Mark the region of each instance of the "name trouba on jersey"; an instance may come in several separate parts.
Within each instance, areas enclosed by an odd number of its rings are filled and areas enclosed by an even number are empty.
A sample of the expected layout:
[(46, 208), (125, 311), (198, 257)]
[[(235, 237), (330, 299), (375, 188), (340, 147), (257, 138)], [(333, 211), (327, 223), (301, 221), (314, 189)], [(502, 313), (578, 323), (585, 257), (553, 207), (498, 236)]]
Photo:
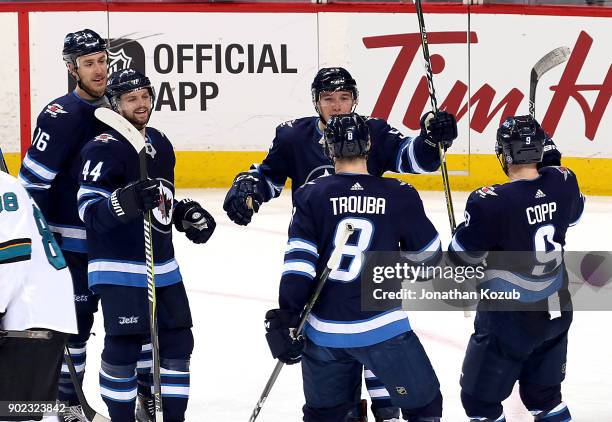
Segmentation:
[(336, 215), (346, 213), (369, 214), (385, 214), (386, 202), (385, 198), (363, 196), (347, 196), (343, 197), (333, 197), (329, 199), (333, 208), (333, 214)]

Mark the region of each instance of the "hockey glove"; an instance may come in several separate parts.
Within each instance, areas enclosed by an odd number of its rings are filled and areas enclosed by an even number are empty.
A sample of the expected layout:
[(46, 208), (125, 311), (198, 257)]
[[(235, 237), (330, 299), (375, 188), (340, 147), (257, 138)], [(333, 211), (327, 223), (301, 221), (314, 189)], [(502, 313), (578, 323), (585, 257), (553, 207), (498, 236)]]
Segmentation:
[(444, 111), (439, 111), (436, 113), (429, 111), (422, 116), (420, 121), (421, 135), (430, 146), (437, 148), (438, 144), (442, 144), (445, 150), (449, 148), (458, 134), (457, 123), (454, 115)]
[(110, 208), (115, 217), (122, 222), (127, 222), (158, 206), (161, 200), (160, 187), (161, 181), (153, 179), (143, 181), (133, 182), (122, 188), (115, 190), (110, 197)]
[(561, 159), (562, 155), (551, 138), (547, 135), (544, 142), (544, 149), (542, 161), (536, 165), (538, 169), (548, 166), (561, 166)]
[(176, 204), (174, 211), (173, 218), (174, 224), (177, 230), (185, 233), (188, 239), (197, 244), (206, 243), (213, 233), (215, 229), (216, 225), (215, 221), (211, 214), (201, 207), (199, 203), (190, 199), (184, 199)]
[(268, 310), (265, 318), (266, 338), (273, 357), (278, 359), (282, 362), (289, 365), (297, 363), (301, 361), (304, 344), (304, 339), (301, 335), (296, 338), (291, 334), (299, 322), (299, 315), (287, 310), (277, 309)]
[(223, 207), (230, 219), (237, 224), (247, 226), (251, 221), (253, 214), (258, 211), (260, 206), (263, 201), (263, 197), (259, 191), (259, 184), (261, 180), (257, 172), (242, 172), (237, 175), (233, 182), (231, 187), (226, 196)]

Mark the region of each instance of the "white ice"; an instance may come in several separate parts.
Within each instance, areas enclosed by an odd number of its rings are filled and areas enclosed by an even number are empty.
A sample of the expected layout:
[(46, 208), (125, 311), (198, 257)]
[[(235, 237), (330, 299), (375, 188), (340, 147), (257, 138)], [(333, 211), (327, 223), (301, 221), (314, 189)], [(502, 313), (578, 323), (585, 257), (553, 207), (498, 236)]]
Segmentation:
[[(285, 191), (281, 197), (264, 205), (248, 227), (237, 226), (230, 221), (222, 210), (224, 191), (213, 189), (178, 190), (177, 198), (189, 197), (200, 201), (213, 215), (217, 222), (217, 231), (206, 245), (193, 245), (183, 235), (175, 233), (176, 254), (189, 295), (194, 324), (195, 348), (191, 362), (191, 385), (187, 422), (247, 421), (275, 363), (270, 354), (264, 336), (263, 316), (266, 310), (276, 306), (278, 287), (291, 208), (290, 192)], [(570, 332), (566, 380), (563, 384), (563, 395), (576, 422), (612, 422), (612, 312), (576, 312)], [(410, 316), (411, 324), (420, 337), (440, 379), (444, 400), (444, 422), (460, 422), (466, 420), (459, 397), (459, 376), (466, 345), (472, 330), (473, 318), (465, 318), (461, 312), (412, 312)], [(612, 197), (588, 197), (584, 217), (577, 226), (569, 229), (567, 236), (567, 250), (611, 250), (612, 230)], [(299, 364), (283, 369), (257, 420), (264, 422), (300, 421), (303, 396)], [(85, 392), (92, 406), (102, 413), (108, 414), (99, 394), (98, 381), (99, 358), (103, 345), (102, 314), (98, 311), (94, 328), (95, 333), (88, 347), (88, 363), (85, 380)], [(442, 192), (421, 192), (426, 211), (441, 235), (445, 246), (450, 241), (450, 231)], [(533, 420), (521, 403), (516, 390), (503, 404), (508, 422), (525, 422)], [(462, 221), (466, 193), (456, 192), (453, 197), (458, 220)], [(367, 397), (364, 387), (362, 396)]]

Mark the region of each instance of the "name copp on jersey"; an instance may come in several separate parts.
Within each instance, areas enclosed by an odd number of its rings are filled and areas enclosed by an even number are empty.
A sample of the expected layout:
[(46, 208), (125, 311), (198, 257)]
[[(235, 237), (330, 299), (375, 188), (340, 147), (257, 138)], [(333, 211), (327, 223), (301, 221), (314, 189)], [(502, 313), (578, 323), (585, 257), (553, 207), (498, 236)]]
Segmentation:
[(39, 206), (46, 218), (52, 231), (60, 234), (59, 240), (61, 249), (74, 252), (86, 252), (85, 230), (82, 221), (78, 218), (76, 198), (80, 168), (79, 152), (85, 143), (104, 130), (104, 125), (95, 118), (94, 112), (99, 104), (92, 104), (82, 99), (73, 92), (50, 102), (38, 116), (32, 144), (23, 160), (19, 175), (19, 179)]
[(72, 283), (69, 271), (63, 256), (38, 207), (17, 180), (10, 175), (0, 172), (0, 312), (7, 312), (0, 323), (1, 329), (22, 330), (33, 328), (45, 328), (67, 333), (77, 333)]
[[(253, 166), (264, 179), (266, 186), (260, 189), (266, 201), (279, 196), (287, 178), (292, 179), (292, 194), (304, 184), (321, 176), (335, 173), (333, 164), (323, 151), (323, 133), (319, 130), (319, 117), (306, 117), (283, 123), (277, 127), (276, 134), (267, 156), (260, 165)], [(370, 132), (372, 145), (367, 164), (369, 173), (378, 177), (387, 171), (402, 173), (424, 173), (435, 171), (440, 165), (438, 149), (428, 146), (421, 137), (412, 138), (404, 136), (382, 119), (368, 118), (367, 122)]]
[[(567, 167), (544, 167), (539, 170), (540, 176), (532, 180), (518, 180), (500, 185), (480, 188), (470, 195), (467, 202), (465, 214), (466, 220), (457, 229), (448, 250), (457, 252), (470, 251), (477, 252), (480, 256), (475, 259), (484, 258), (487, 251), (539, 251), (536, 264), (530, 274), (522, 274), (501, 270), (487, 271), (487, 287), (497, 291), (520, 290), (522, 301), (532, 302), (544, 299), (561, 288), (563, 283), (563, 266), (548, 261), (560, 260), (568, 227), (577, 223), (584, 209), (584, 197), (580, 192), (576, 177)], [(551, 271), (542, 271), (545, 266), (551, 267)], [(497, 263), (492, 261), (491, 266), (495, 268)]]
[[(139, 179), (139, 157), (133, 146), (116, 131), (110, 130), (96, 137), (85, 145), (81, 153), (82, 166), (80, 174), (80, 188), (78, 192), (78, 213), (87, 228), (88, 261), (88, 275), (90, 288), (95, 289), (95, 284), (114, 284), (127, 286), (146, 287), (146, 271), (145, 262), (143, 216), (122, 225), (110, 211), (110, 197), (113, 191)], [(173, 148), (166, 136), (155, 129), (146, 127), (146, 140), (153, 148), (147, 148), (147, 166), (149, 178), (162, 178), (160, 192), (163, 199), (158, 208), (152, 210), (153, 244), (156, 284), (161, 287), (177, 283), (182, 280), (172, 243), (172, 215), (174, 204), (174, 172), (175, 158)]]
[(294, 211), (289, 230), (289, 236), (280, 286), (280, 307), (299, 313), (309, 298), (318, 275), (322, 272), (338, 240), (339, 232), (347, 221), (356, 228), (343, 249), (343, 256), (339, 268), (332, 271), (307, 321), (304, 333), (317, 345), (332, 347), (361, 347), (381, 342), (411, 329), (405, 313), (398, 308), (385, 312), (367, 312), (361, 310), (361, 273), (363, 264), (362, 253), (369, 251), (413, 251), (420, 255), (417, 261), (429, 263), (438, 259), (441, 252), (441, 244), (437, 231), (425, 215), (421, 199), (413, 187), (397, 180), (372, 176), (341, 173), (309, 182), (296, 192), (294, 198)]

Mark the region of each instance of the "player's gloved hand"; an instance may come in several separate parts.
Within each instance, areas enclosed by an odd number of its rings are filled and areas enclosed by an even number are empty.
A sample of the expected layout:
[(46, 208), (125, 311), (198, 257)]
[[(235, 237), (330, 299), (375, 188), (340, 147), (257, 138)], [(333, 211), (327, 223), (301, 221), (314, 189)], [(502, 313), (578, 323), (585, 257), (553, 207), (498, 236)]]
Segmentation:
[(268, 310), (265, 318), (266, 338), (273, 357), (278, 359), (282, 362), (289, 365), (297, 363), (301, 361), (304, 344), (304, 338), (301, 336), (294, 338), (292, 334), (292, 330), (297, 327), (299, 320), (299, 315), (287, 310), (277, 309)]
[(125, 222), (129, 221), (158, 206), (161, 200), (160, 189), (161, 180), (151, 179), (149, 180), (133, 182), (122, 188), (115, 190), (110, 197), (110, 208), (113, 213), (120, 221)]
[(550, 137), (546, 136), (544, 143), (544, 148), (543, 157), (541, 162), (536, 165), (538, 169), (543, 167), (550, 166), (561, 166), (561, 159), (562, 155), (560, 151), (557, 149), (556, 145)]
[(185, 233), (188, 239), (197, 244), (206, 243), (215, 230), (216, 224), (214, 219), (211, 214), (206, 211), (198, 202), (190, 199), (183, 199), (176, 204), (173, 215), (174, 224), (177, 230)]
[(242, 172), (237, 175), (233, 182), (231, 187), (226, 196), (223, 207), (230, 219), (237, 224), (247, 226), (251, 221), (253, 214), (257, 212), (263, 200), (263, 196), (259, 191), (260, 175), (256, 172)]
[(437, 148), (438, 144), (442, 144), (445, 149), (449, 148), (458, 134), (457, 123), (454, 115), (444, 111), (439, 111), (436, 113), (429, 111), (422, 116), (420, 121), (421, 135), (429, 145)]

